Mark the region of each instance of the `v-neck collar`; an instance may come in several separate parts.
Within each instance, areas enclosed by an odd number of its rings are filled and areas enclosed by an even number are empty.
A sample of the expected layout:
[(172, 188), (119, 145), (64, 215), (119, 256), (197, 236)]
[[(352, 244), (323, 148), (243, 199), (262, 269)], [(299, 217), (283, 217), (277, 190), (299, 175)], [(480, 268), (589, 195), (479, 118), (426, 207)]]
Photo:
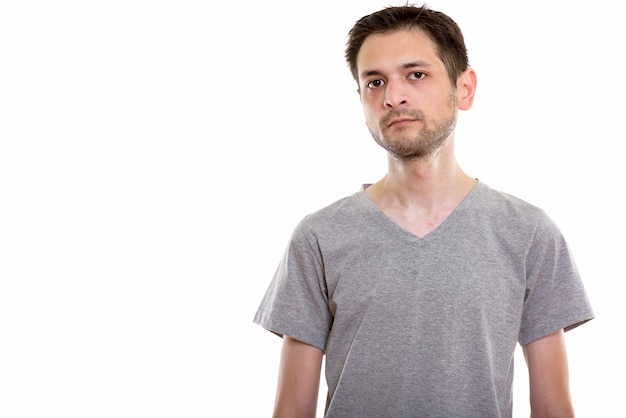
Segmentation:
[(393, 233), (398, 234), (413, 242), (422, 242), (430, 240), (439, 235), (444, 231), (450, 223), (454, 222), (460, 212), (470, 205), (473, 196), (480, 191), (484, 186), (480, 181), (478, 181), (470, 191), (453, 210), (437, 227), (425, 235), (421, 237), (407, 230), (396, 223), (379, 208), (369, 197), (365, 191), (372, 184), (363, 184), (358, 194), (367, 210), (377, 222)]

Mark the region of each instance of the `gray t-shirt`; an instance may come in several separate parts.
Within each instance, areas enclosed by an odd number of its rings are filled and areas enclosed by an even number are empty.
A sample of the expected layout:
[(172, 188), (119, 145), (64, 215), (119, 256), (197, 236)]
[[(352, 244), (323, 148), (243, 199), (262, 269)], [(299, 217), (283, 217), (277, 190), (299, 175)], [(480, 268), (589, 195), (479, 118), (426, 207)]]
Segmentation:
[(285, 254), (254, 318), (254, 322), (279, 335), (286, 335), (325, 350), (328, 393), (326, 417), (446, 417), (510, 417), (512, 413), (513, 360), (516, 343), (527, 344), (562, 328), (569, 330), (593, 317), (593, 312), (566, 242), (556, 226), (543, 211), (519, 199), (497, 191), (480, 182), (438, 228), (422, 238), (408, 232), (390, 220), (365, 194), (366, 185), (358, 192), (304, 218), (294, 231)]

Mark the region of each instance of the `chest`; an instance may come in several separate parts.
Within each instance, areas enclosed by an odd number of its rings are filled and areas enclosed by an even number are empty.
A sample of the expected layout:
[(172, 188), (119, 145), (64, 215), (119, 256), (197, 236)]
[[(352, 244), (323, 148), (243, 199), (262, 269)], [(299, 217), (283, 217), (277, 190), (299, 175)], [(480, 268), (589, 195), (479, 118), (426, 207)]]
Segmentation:
[(521, 311), (526, 286), (525, 265), (524, 260), (515, 254), (506, 253), (502, 246), (492, 240), (474, 237), (459, 238), (443, 241), (427, 240), (411, 243), (379, 237), (381, 239), (356, 241), (337, 252), (336, 257), (327, 257), (325, 268), (330, 309), (335, 316), (344, 315), (353, 318), (360, 318), (365, 312), (374, 313), (381, 317), (412, 320), (437, 311), (439, 316), (452, 318), (479, 315), (499, 316), (512, 311)]

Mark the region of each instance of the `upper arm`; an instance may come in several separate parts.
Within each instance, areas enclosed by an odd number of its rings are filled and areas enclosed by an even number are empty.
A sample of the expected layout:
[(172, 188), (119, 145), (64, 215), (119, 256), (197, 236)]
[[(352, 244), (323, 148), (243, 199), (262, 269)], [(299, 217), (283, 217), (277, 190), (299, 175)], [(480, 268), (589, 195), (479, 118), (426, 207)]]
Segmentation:
[(274, 418), (287, 417), (315, 417), (318, 398), (323, 351), (317, 348), (284, 335), (279, 370), (279, 374), (274, 413)]
[(530, 391), (531, 417), (536, 418), (548, 417), (555, 418), (570, 418), (574, 417), (569, 388), (569, 378), (567, 357), (563, 329), (523, 346), (523, 352), (528, 367)]

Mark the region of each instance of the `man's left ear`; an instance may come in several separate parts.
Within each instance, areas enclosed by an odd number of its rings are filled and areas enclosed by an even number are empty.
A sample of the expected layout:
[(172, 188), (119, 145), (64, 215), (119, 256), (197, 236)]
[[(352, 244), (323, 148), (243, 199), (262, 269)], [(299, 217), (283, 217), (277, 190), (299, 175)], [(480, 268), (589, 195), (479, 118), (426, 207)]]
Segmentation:
[(469, 68), (459, 76), (457, 80), (457, 90), (459, 97), (459, 110), (468, 110), (472, 107), (475, 95), (477, 81), (476, 72), (471, 68)]

